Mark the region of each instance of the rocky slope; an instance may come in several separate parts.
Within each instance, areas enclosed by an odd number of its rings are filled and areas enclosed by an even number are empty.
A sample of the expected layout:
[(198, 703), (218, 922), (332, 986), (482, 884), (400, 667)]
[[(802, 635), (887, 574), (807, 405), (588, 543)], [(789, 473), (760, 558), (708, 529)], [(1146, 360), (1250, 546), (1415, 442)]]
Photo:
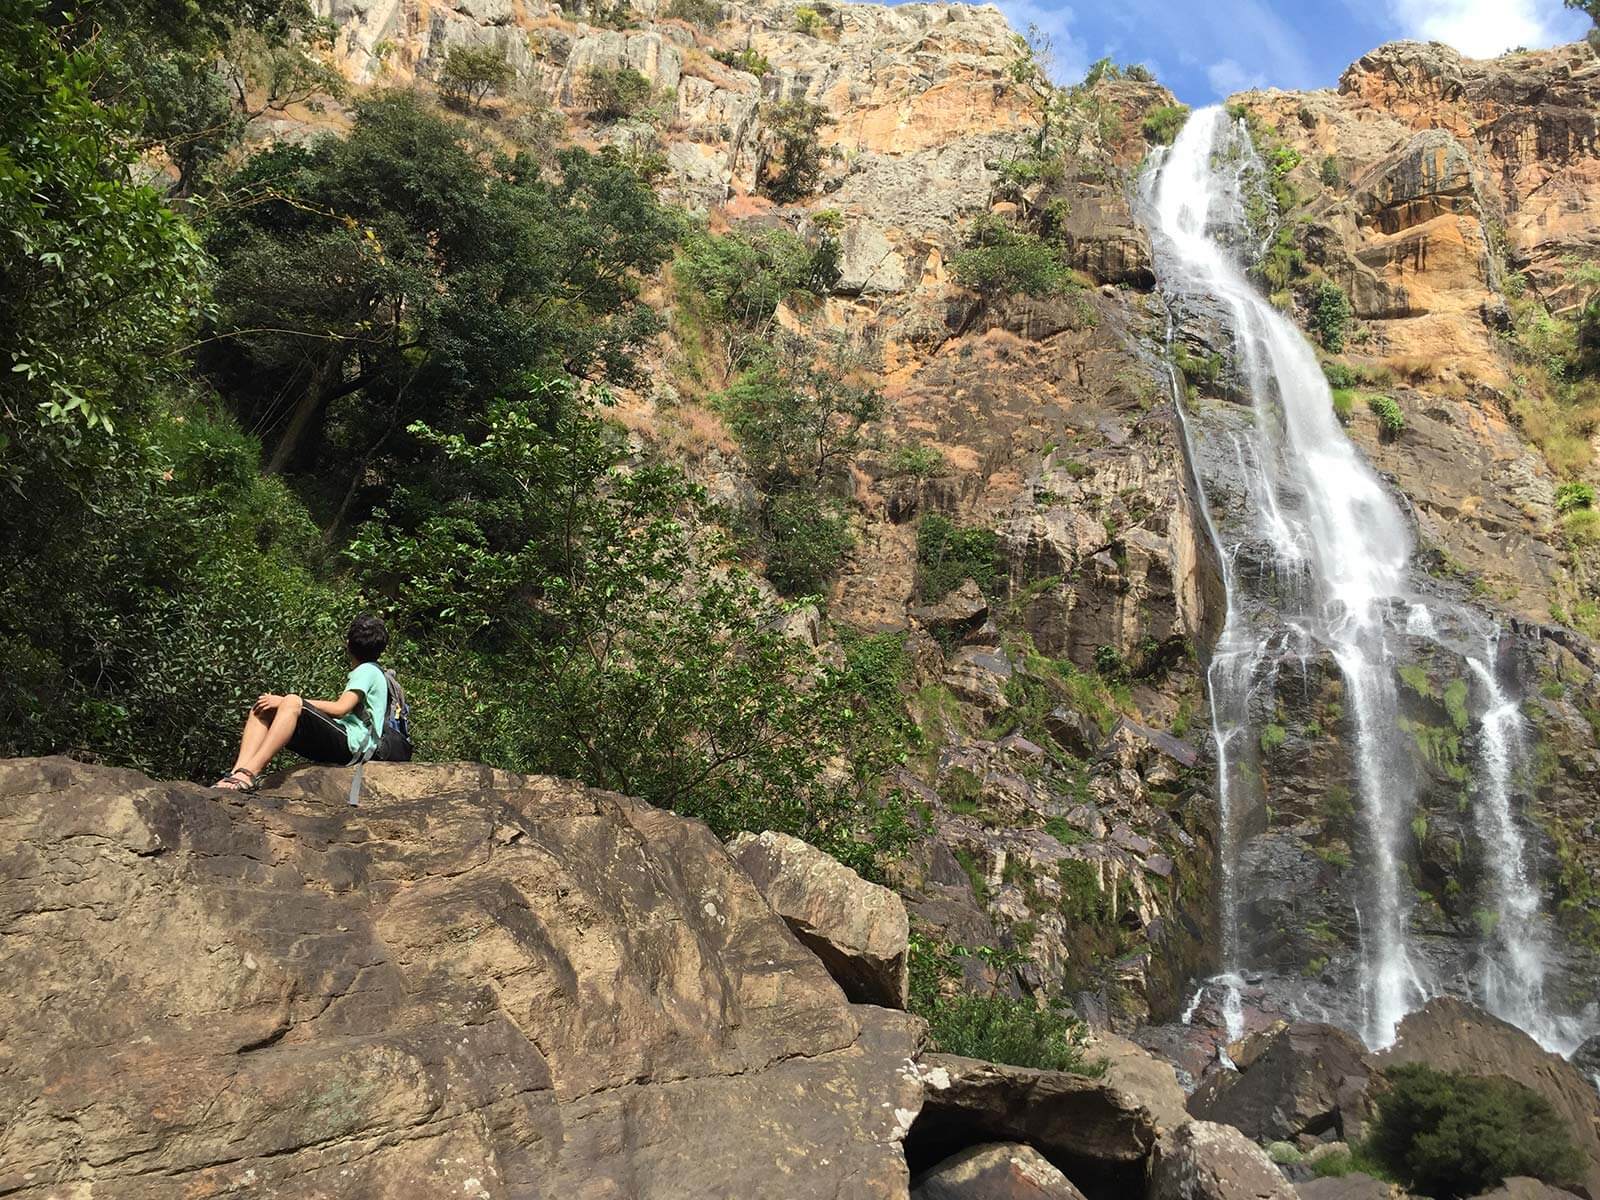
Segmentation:
[[(975, 983), (1063, 988), (1096, 1020), (1123, 1028), (1176, 1016), (1209, 958), (1215, 828), (1199, 667), (1221, 621), (1218, 588), (1170, 401), (1164, 304), (1153, 289), (1150, 249), (1134, 213), (1146, 113), (1172, 99), (1156, 84), (1107, 79), (1074, 98), (1072, 148), (1058, 177), (1019, 190), (1001, 186), (1001, 164), (1024, 155), (1042, 117), (1015, 77), (1015, 37), (996, 9), (963, 5), (722, 4), (697, 25), (660, 3), (562, 8), (539, 0), (321, 0), (341, 30), (340, 65), (360, 87), (437, 79), (451, 46), (501, 46), (518, 77), (484, 117), (491, 133), (515, 141), (520, 119), (553, 105), (573, 139), (663, 154), (663, 190), (723, 229), (773, 224), (812, 234), (823, 218), (839, 228), (842, 277), (827, 298), (780, 309), (781, 323), (873, 343), (888, 407), (875, 447), (852, 464), (856, 548), (828, 602), (834, 626), (907, 632), (912, 708), (926, 739), (899, 779), (927, 827), (896, 880), (921, 935), (973, 948), (999, 948), (1026, 960), (1014, 970), (967, 958)], [(1595, 432), (1554, 409), (1550, 381), (1529, 376), (1528, 298), (1562, 309), (1577, 299), (1575, 266), (1600, 240), (1594, 53), (1583, 45), (1474, 64), (1441, 47), (1402, 43), (1368, 54), (1331, 93), (1253, 93), (1236, 99), (1273, 142), (1297, 149), (1293, 240), (1310, 264), (1342, 287), (1355, 305), (1347, 361), (1397, 400), (1408, 429), (1390, 441), (1359, 405), (1350, 431), (1408, 500), (1442, 588), (1510, 624), (1505, 663), (1520, 679), (1538, 742), (1528, 804), (1539, 829), (1535, 867), (1574, 954), (1564, 987), (1592, 994), (1600, 917), (1600, 854), (1591, 799), (1600, 782), (1593, 713), (1600, 712), (1600, 652), (1578, 628), (1594, 610), (1595, 568), (1555, 511), (1556, 484), (1593, 469), (1575, 444)], [(1284, 881), (1314, 880), (1292, 907), (1259, 897), (1285, 968), (1310, 972), (1356, 935), (1339, 876), (1340, 808), (1327, 777), (1339, 699), (1321, 683), (1287, 697), (1270, 768), (1286, 797), (1276, 813)], [(627, 398), (625, 416), (641, 443), (681, 459), (736, 510), (753, 495), (735, 444), (705, 402), (721, 381), (689, 367), (697, 349), (669, 280), (657, 298), (670, 319), (651, 387)], [(949, 267), (974, 217), (1054, 203), (1077, 286), (1059, 297), (979, 296), (954, 284)], [(1482, 867), (1445, 762), (1409, 859), (1433, 936), (1456, 945), (1476, 938), (1470, 883)], [(1005, 569), (987, 597), (963, 591), (932, 607), (918, 597), (917, 526), (931, 512), (995, 532)], [(816, 196), (777, 205), (757, 186), (771, 158), (773, 105), (800, 97), (823, 107), (826, 156)], [(586, 71), (628, 65), (648, 77), (658, 100), (654, 117), (601, 122), (583, 101)], [(1230, 403), (1227, 370), (1190, 372), (1195, 404)], [(1442, 730), (1450, 719), (1437, 698), (1418, 693), (1411, 718)], [(894, 464), (905, 447), (938, 452), (936, 469), (908, 474)], [(1228, 349), (1186, 329), (1200, 362)]]

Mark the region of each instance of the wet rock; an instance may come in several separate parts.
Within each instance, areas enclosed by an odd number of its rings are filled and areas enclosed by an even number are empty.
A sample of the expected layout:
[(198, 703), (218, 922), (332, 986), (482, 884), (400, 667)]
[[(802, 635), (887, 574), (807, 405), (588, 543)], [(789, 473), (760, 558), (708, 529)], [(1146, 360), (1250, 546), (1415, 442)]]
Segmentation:
[(867, 881), (825, 853), (790, 835), (768, 831), (758, 835), (743, 832), (728, 844), (729, 853), (795, 935), (817, 955), (851, 1001), (904, 1009), (907, 997), (908, 920), (903, 900), (889, 889)]
[(1083, 1200), (1083, 1195), (1056, 1167), (1030, 1146), (1013, 1143), (990, 1143), (972, 1147), (946, 1160), (913, 1182), (911, 1200)]
[(1400, 1023), (1395, 1044), (1372, 1059), (1380, 1072), (1391, 1064), (1420, 1062), (1440, 1070), (1479, 1075), (1503, 1075), (1543, 1095), (1570, 1129), (1576, 1146), (1590, 1162), (1583, 1181), (1591, 1196), (1600, 1196), (1600, 1097), (1591, 1081), (1562, 1057), (1543, 1050), (1532, 1038), (1515, 1027), (1461, 1001), (1448, 997), (1435, 999)]
[[(1600, 1079), (1600, 1034), (1586, 1040), (1572, 1054), (1570, 1061), (1575, 1068), (1587, 1075)], [(1600, 1083), (1596, 1083), (1597, 1088), (1600, 1088)]]
[(1202, 1083), (1188, 1104), (1195, 1117), (1233, 1125), (1255, 1140), (1294, 1140), (1332, 1136), (1349, 1140), (1360, 1136), (1365, 1112), (1365, 1093), (1371, 1071), (1365, 1050), (1353, 1036), (1331, 1025), (1297, 1024), (1246, 1039), (1246, 1045), (1236, 1056), (1239, 1072), (1218, 1072)]
[(9, 1116), (0, 1191), (25, 1200), (92, 1194), (131, 1200), (240, 1193), (266, 1198), (460, 1196), (494, 1199), (638, 1194), (640, 1179), (659, 1197), (850, 1195), (904, 1200), (907, 1179), (899, 1141), (918, 1109), (921, 1086), (906, 1066), (920, 1049), (921, 1023), (899, 1012), (851, 1005), (703, 825), (607, 792), (463, 764), (370, 764), (361, 808), (347, 806), (348, 770), (312, 767), (269, 779), (262, 793), (244, 798), (113, 769), (53, 759), (0, 762), (0, 924), (10, 931), (0, 965), (0, 1012), (8, 1048), (0, 1104)]
[(1262, 1150), (1234, 1127), (1196, 1120), (1162, 1137), (1150, 1159), (1148, 1200), (1295, 1200), (1295, 1191)]

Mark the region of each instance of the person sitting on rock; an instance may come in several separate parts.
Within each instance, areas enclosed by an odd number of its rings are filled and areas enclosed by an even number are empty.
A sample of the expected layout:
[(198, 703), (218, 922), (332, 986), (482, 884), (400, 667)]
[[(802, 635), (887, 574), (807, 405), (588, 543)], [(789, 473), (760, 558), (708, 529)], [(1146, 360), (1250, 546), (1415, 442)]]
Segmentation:
[(214, 787), (251, 793), (259, 786), (261, 770), (283, 748), (316, 763), (347, 764), (364, 761), (374, 747), (388, 707), (387, 682), (377, 660), (389, 642), (385, 623), (376, 616), (364, 615), (355, 618), (348, 631), (346, 646), (352, 668), (338, 700), (307, 700), (296, 694), (260, 696), (247, 716), (235, 765)]

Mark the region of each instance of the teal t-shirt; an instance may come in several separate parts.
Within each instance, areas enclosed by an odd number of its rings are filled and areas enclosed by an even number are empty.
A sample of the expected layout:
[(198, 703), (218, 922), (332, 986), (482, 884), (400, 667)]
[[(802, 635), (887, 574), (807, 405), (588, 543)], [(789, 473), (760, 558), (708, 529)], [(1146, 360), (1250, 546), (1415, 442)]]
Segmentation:
[[(374, 742), (373, 729), (381, 731), (387, 710), (387, 683), (382, 670), (376, 663), (366, 662), (355, 667), (348, 676), (344, 691), (356, 691), (362, 695), (355, 709), (338, 719), (344, 729), (353, 759), (365, 753)], [(367, 723), (370, 714), (371, 724)]]

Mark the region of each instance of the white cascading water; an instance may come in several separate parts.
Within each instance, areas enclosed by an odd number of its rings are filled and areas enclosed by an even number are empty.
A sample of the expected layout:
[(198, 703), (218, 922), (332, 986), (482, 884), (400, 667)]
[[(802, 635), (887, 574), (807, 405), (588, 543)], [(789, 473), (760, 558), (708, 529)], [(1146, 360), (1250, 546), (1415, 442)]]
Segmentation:
[[(1343, 682), (1351, 777), (1358, 795), (1361, 833), (1350, 878), (1362, 889), (1353, 899), (1361, 944), (1356, 1003), (1348, 1018), (1374, 1048), (1391, 1044), (1399, 1021), (1446, 982), (1429, 978), (1408, 937), (1414, 890), (1405, 865), (1417, 799), (1412, 746), (1402, 724), (1395, 678), (1412, 639), (1443, 645), (1434, 620), (1411, 587), (1412, 538), (1405, 515), (1340, 428), (1318, 357), (1296, 327), (1257, 291), (1231, 249), (1247, 236), (1247, 181), (1263, 170), (1244, 125), (1215, 107), (1195, 111), (1161, 162), (1149, 204), (1162, 288), (1172, 299), (1218, 313), (1232, 338), (1236, 368), (1254, 417), (1213, 440), (1231, 439), (1231, 488), (1249, 514), (1219, 532), (1198, 463), (1194, 472), (1228, 592), (1225, 621), (1208, 669), (1221, 825), (1221, 1008), (1230, 1038), (1241, 1030), (1240, 991), (1244, 971), (1238, 874), (1248, 821), (1268, 807), (1255, 750), (1281, 658), (1298, 656), (1302, 672), (1313, 647), (1336, 663)], [(1574, 1030), (1545, 1014), (1545, 962), (1537, 890), (1529, 876), (1511, 799), (1521, 717), (1487, 663), (1471, 660), (1481, 699), (1475, 821), (1487, 861), (1495, 927), (1485, 933), (1475, 990), (1491, 1010), (1531, 1032), (1552, 1049), (1571, 1050)], [(1173, 391), (1193, 464), (1197, 443), (1180, 387)]]

